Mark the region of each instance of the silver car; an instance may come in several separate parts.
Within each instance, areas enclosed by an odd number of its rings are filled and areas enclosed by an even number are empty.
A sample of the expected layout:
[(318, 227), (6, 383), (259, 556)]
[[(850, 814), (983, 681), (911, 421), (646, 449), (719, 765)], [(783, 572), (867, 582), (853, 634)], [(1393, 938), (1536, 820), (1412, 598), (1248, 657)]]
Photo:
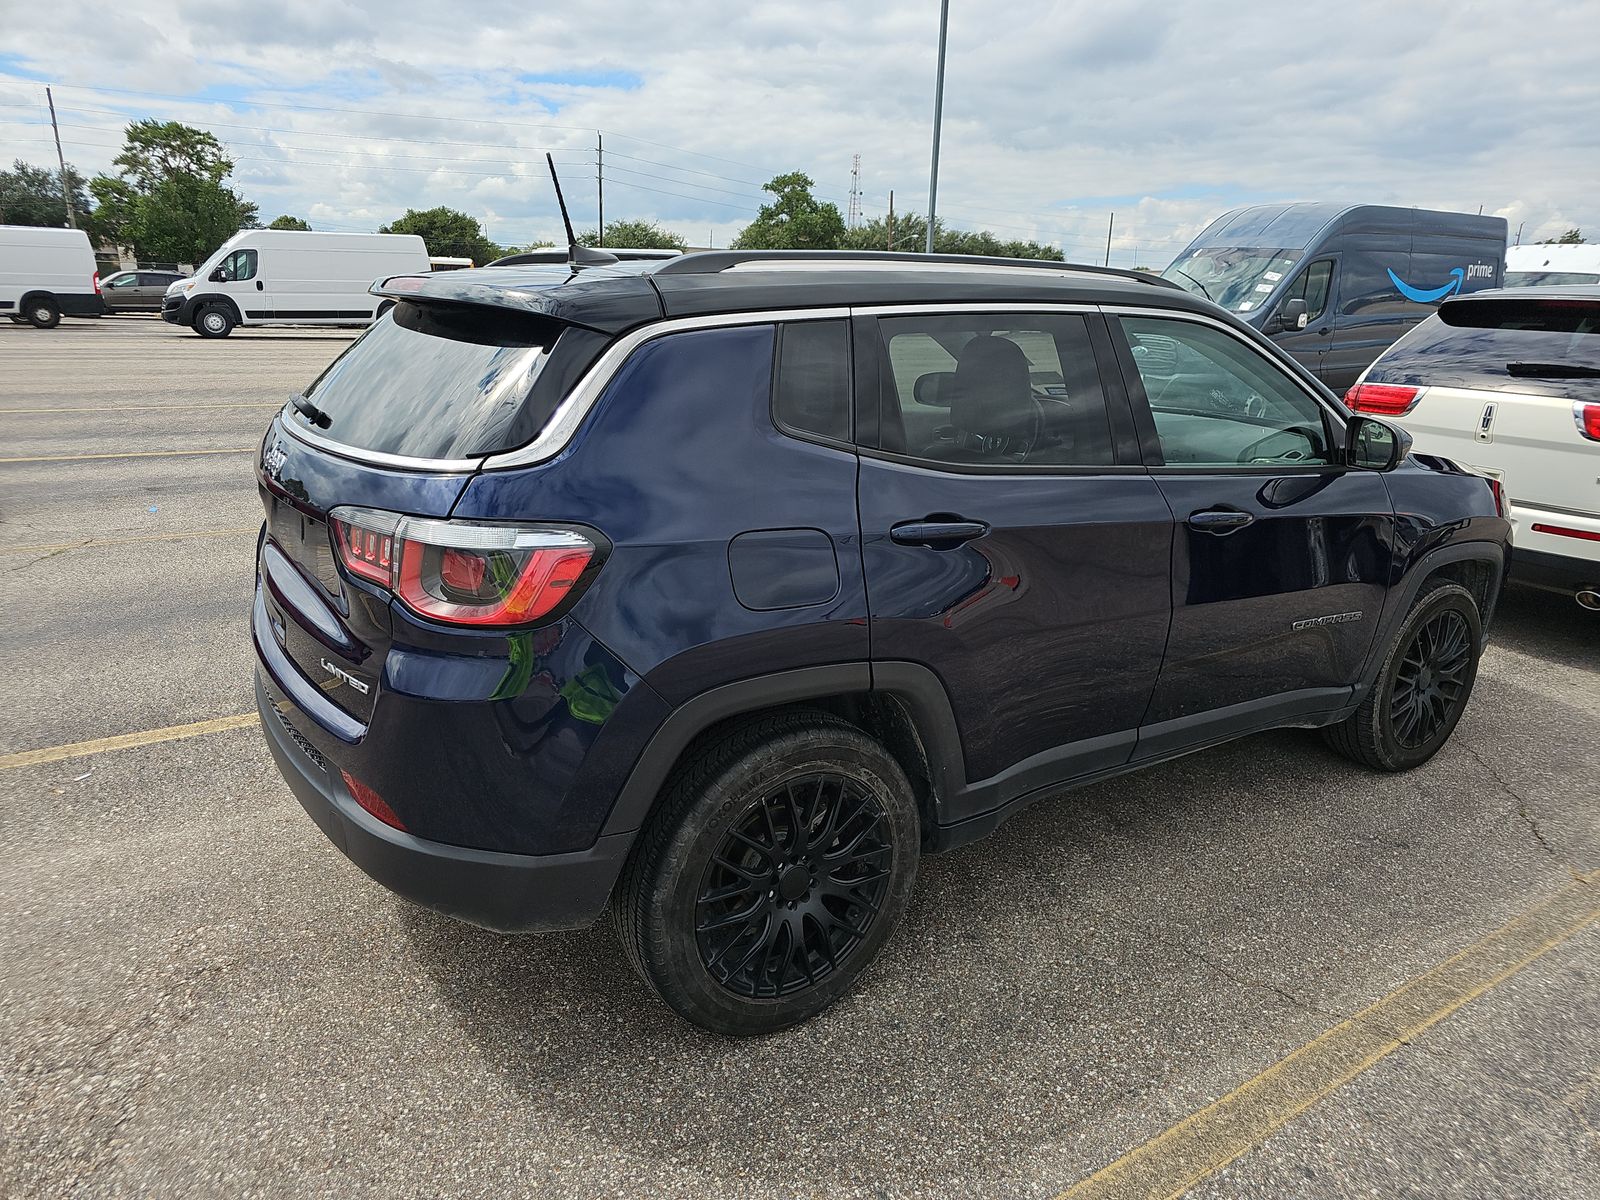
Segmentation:
[(102, 295), (109, 310), (113, 312), (138, 311), (160, 312), (166, 288), (172, 283), (186, 277), (180, 273), (173, 271), (130, 270), (119, 272), (101, 283)]

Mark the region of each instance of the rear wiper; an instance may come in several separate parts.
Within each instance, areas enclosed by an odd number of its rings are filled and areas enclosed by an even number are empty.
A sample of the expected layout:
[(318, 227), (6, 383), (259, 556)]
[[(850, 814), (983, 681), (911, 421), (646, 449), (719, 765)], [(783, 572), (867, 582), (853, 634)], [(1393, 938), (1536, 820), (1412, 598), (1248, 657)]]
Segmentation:
[(313, 425), (322, 428), (327, 428), (331, 423), (331, 417), (302, 394), (296, 393), (290, 397), (289, 404)]
[(1600, 368), (1573, 364), (1526, 362), (1511, 362), (1506, 364), (1507, 374), (1516, 377), (1583, 378), (1600, 378)]

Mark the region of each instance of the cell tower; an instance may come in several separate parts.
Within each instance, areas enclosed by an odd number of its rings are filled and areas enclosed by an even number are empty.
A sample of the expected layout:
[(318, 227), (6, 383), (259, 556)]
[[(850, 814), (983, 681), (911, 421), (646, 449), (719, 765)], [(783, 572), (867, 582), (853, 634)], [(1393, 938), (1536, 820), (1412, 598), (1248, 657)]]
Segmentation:
[(860, 180), (861, 156), (857, 152), (853, 157), (851, 189), (849, 193), (848, 208), (846, 220), (847, 228), (854, 229), (860, 224), (862, 214)]

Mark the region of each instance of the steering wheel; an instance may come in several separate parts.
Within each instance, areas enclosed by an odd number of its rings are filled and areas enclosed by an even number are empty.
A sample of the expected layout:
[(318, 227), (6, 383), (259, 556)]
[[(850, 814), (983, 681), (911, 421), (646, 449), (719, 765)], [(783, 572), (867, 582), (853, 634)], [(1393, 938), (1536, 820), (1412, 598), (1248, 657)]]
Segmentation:
[(1249, 418), (1262, 419), (1266, 414), (1266, 401), (1259, 393), (1253, 392), (1242, 398), (1231, 395), (1220, 388), (1212, 388), (1207, 393), (1207, 399), (1215, 411), (1231, 415), (1241, 415)]
[[(1311, 427), (1303, 425), (1295, 425), (1276, 430), (1250, 443), (1240, 451), (1237, 460), (1241, 465), (1250, 465), (1258, 463), (1277, 463), (1294, 465), (1316, 461), (1313, 457), (1319, 440), (1319, 433)], [(1305, 446), (1293, 446), (1279, 454), (1260, 454), (1260, 450), (1264, 445), (1290, 434), (1297, 434), (1305, 440)]]

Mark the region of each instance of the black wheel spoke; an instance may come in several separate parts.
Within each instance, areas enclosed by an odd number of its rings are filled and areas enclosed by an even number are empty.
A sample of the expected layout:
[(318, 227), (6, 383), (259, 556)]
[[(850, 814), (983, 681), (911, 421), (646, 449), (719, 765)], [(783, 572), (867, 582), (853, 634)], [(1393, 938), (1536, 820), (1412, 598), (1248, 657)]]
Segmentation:
[(703, 965), (721, 986), (748, 998), (776, 998), (815, 986), (840, 967), (869, 933), (885, 901), (892, 874), (893, 850), (885, 809), (876, 795), (851, 777), (826, 771), (789, 778), (753, 799), (732, 822), (706, 868), (696, 900), (696, 937)]
[(1467, 696), (1472, 666), (1472, 634), (1464, 614), (1454, 609), (1444, 609), (1416, 628), (1399, 658), (1390, 687), (1388, 714), (1393, 735), (1407, 748), (1417, 748), (1442, 735), (1450, 726)]

